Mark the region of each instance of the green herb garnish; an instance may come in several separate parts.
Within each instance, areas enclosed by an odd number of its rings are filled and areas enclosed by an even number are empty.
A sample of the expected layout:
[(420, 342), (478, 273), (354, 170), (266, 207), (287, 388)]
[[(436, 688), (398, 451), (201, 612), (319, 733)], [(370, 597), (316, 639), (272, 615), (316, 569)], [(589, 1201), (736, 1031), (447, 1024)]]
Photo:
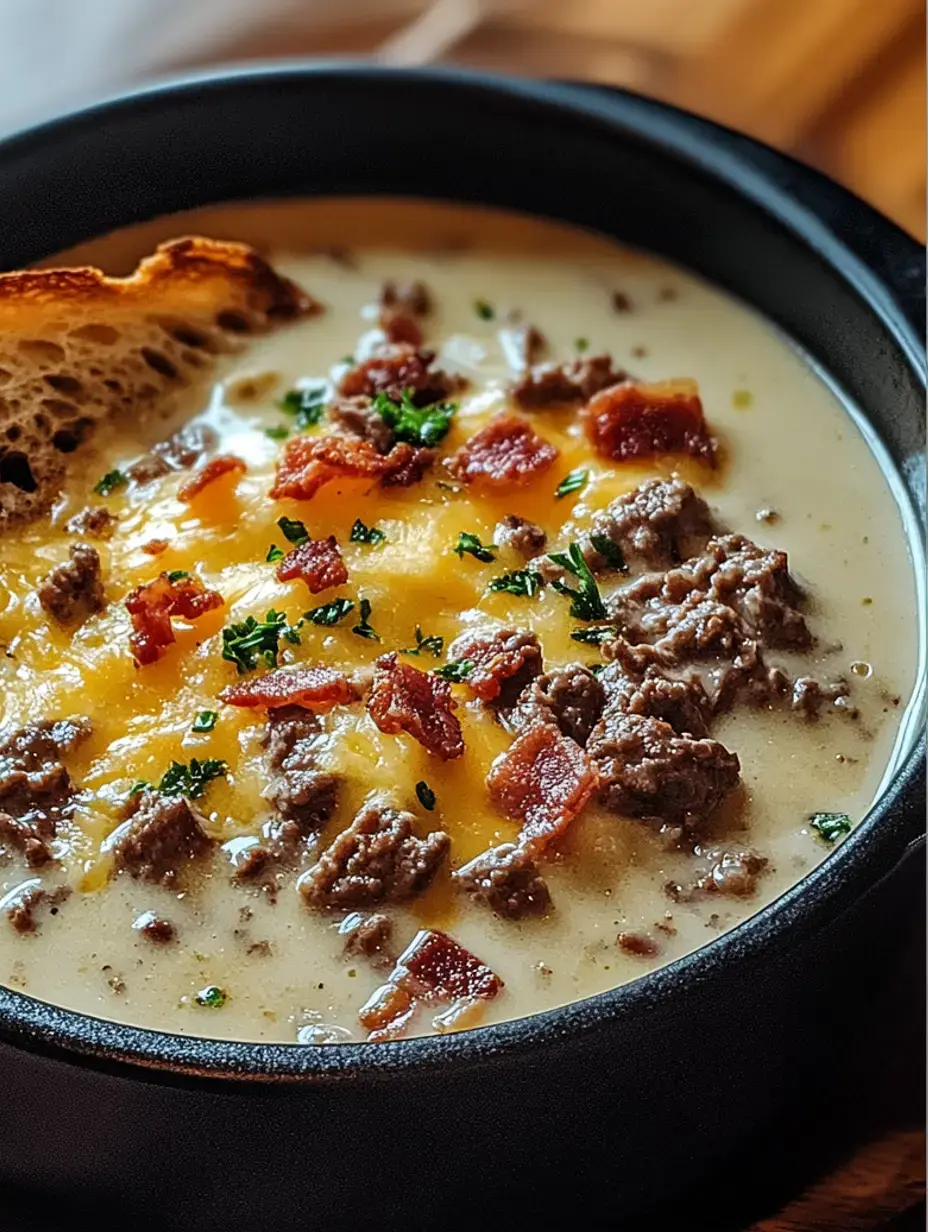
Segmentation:
[(294, 643), (300, 642), (296, 629), (287, 626), (285, 614), (268, 610), (264, 621), (259, 621), (250, 615), (245, 621), (231, 625), (222, 631), (223, 651), (222, 658), (235, 663), (240, 674), (255, 669), (259, 656), (270, 668), (277, 667), (278, 643), (281, 636)]
[(415, 787), (415, 792), (420, 803), (427, 811), (431, 811), (435, 808), (436, 797), (434, 792), (424, 780), (418, 782)]
[(265, 560), (268, 562), (275, 562), (284, 558), (286, 554), (282, 549), (275, 544), (272, 544), (269, 548)]
[(574, 630), (570, 635), (571, 639), (581, 643), (596, 645), (601, 645), (605, 642), (617, 637), (618, 633), (616, 626), (608, 625), (602, 625)]
[(380, 392), (373, 401), (373, 408), (394, 432), (398, 440), (417, 446), (430, 447), (437, 445), (445, 436), (449, 430), (456, 407), (451, 403), (439, 403), (423, 408), (418, 408), (411, 399), (412, 389), (407, 389), (402, 392), (400, 403), (394, 402), (386, 393)]
[(228, 774), (229, 766), (224, 760), (216, 759), (199, 760), (195, 758), (186, 764), (173, 761), (155, 789), (162, 795), (179, 796), (194, 799), (202, 796), (210, 782), (217, 778)]
[(144, 791), (153, 788), (151, 782), (147, 780), (139, 780), (130, 789), (128, 795), (130, 799), (140, 794)]
[(577, 589), (570, 588), (561, 579), (551, 582), (555, 590), (570, 596), (572, 600), (570, 612), (573, 617), (587, 621), (602, 621), (609, 616), (601, 597), (597, 583), (582, 554), (579, 544), (571, 543), (566, 553), (550, 553), (548, 559), (564, 568), (567, 572), (578, 578), (579, 585)]
[(207, 1008), (221, 1008), (225, 1003), (227, 999), (227, 993), (220, 986), (211, 985), (202, 989), (196, 993), (195, 1000), (197, 1005)]
[(434, 674), (451, 683), (462, 683), (472, 672), (475, 666), (474, 662), (466, 657), (458, 660), (451, 661), (444, 665), (432, 670)]
[(607, 536), (597, 533), (590, 536), (590, 542), (592, 547), (603, 556), (608, 566), (622, 573), (628, 572), (628, 566), (621, 548)]
[(381, 640), (379, 636), (371, 626), (369, 622), (372, 606), (368, 599), (364, 598), (359, 600), (359, 608), (360, 620), (358, 624), (352, 628), (351, 632), (356, 635), (363, 638), (379, 642)]
[(493, 306), (486, 301), (478, 298), (474, 302), (474, 310), (477, 316), (482, 320), (488, 321), (494, 319), (495, 313)]
[(348, 540), (352, 542), (376, 545), (386, 541), (386, 536), (384, 532), (375, 526), (368, 527), (361, 519), (357, 519), (352, 526)]
[(815, 830), (826, 843), (833, 844), (839, 839), (849, 834), (852, 828), (852, 823), (848, 814), (835, 812), (817, 812), (809, 816), (808, 820), (811, 828)]
[(170, 583), (174, 583), (185, 578), (191, 577), (188, 571), (178, 569), (168, 572), (167, 578)]
[(424, 652), (430, 653), (436, 658), (442, 655), (445, 640), (440, 636), (424, 636), (420, 626), (417, 625), (415, 629), (416, 647), (408, 648), (400, 652), (417, 656)]
[(488, 589), (494, 592), (503, 592), (526, 597), (532, 597), (543, 587), (543, 580), (537, 572), (530, 570), (518, 570), (493, 579), (489, 584)]
[(278, 518), (277, 524), (283, 534), (288, 541), (299, 547), (309, 541), (310, 536), (303, 522), (285, 517)]
[(103, 476), (94, 486), (93, 491), (97, 494), (103, 496), (107, 496), (120, 487), (125, 486), (128, 482), (128, 476), (122, 471), (118, 469), (114, 469)]
[(288, 438), (290, 430), (286, 425), (273, 425), (265, 428), (265, 435), (270, 439), (277, 441), (283, 440)]
[(214, 711), (204, 710), (197, 715), (192, 725), (192, 731), (198, 733), (212, 732), (218, 719), (218, 713)]
[(462, 559), (467, 552), (483, 563), (491, 563), (496, 559), (495, 555), (497, 548), (495, 544), (483, 545), (479, 537), (469, 532), (460, 532), (458, 542), (452, 550)]
[(353, 601), (345, 598), (339, 598), (309, 611), (304, 614), (304, 620), (319, 626), (334, 626), (342, 620), (353, 610), (355, 605)]
[(584, 337), (579, 337), (575, 339), (574, 345), (575, 349), (578, 353), (583, 353), (589, 349), (589, 340)]
[(281, 409), (294, 416), (298, 427), (305, 428), (317, 425), (323, 416), (326, 399), (326, 387), (322, 385), (304, 389), (294, 389), (287, 392), (279, 404)]
[(568, 473), (555, 490), (555, 497), (559, 499), (583, 489), (588, 482), (590, 473), (588, 469), (582, 468), (577, 468)]

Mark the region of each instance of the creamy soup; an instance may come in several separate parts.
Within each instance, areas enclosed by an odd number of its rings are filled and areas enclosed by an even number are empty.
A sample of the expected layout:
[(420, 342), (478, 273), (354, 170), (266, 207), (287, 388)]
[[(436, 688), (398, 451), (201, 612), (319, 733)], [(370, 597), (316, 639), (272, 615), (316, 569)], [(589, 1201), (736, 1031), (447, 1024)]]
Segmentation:
[[(6, 835), (0, 979), (37, 997), (109, 1019), (195, 1035), (309, 1044), (454, 1030), (531, 1014), (607, 990), (708, 943), (795, 884), (865, 816), (897, 758), (917, 661), (915, 584), (898, 505), (851, 410), (797, 352), (743, 306), (668, 264), (553, 224), (449, 206), (355, 200), (215, 209), (130, 230), (66, 256), (123, 275), (161, 238), (190, 233), (254, 242), (325, 310), (277, 328), (221, 360), (211, 388), (190, 390), (167, 418), (124, 415), (81, 448), (53, 512), (3, 537), (0, 588), (5, 769), (16, 771), (16, 732), (35, 720), (87, 720), (55, 738), (74, 792), (36, 861)], [(78, 542), (97, 553), (102, 598), (76, 619), (54, 578)], [(168, 643), (146, 626), (155, 583), (167, 605)], [(186, 423), (188, 452), (156, 449)], [(416, 361), (383, 373), (377, 360), (401, 355)], [(336, 461), (312, 442), (342, 441)]]

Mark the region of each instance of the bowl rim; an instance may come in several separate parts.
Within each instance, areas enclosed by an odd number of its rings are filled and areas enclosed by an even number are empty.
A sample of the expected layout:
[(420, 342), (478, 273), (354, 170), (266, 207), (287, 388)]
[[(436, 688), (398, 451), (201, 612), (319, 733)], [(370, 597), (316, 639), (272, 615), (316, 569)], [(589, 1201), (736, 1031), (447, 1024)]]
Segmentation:
[[(530, 1052), (534, 1057), (588, 1040), (631, 1016), (675, 1014), (687, 996), (712, 979), (790, 955), (809, 931), (829, 928), (858, 897), (874, 889), (922, 839), (906, 816), (905, 796), (924, 797), (924, 770), (920, 740), (916, 738), (868, 814), (841, 845), (792, 887), (739, 925), (691, 953), (613, 989), (547, 1011), (446, 1036), (411, 1037), (373, 1046), (358, 1042), (322, 1046), (238, 1041), (176, 1034), (110, 1021), (44, 1001), (0, 985), (0, 1041), (15, 1047), (133, 1077), (180, 1085), (231, 1082), (238, 1089), (298, 1084), (327, 1086), (350, 1081), (394, 1081), (448, 1067), (478, 1068)], [(769, 215), (848, 283), (896, 342), (923, 387), (927, 362), (918, 334), (889, 285), (817, 213), (731, 145), (712, 140), (712, 133), (732, 132), (676, 108), (620, 89), (516, 79), (462, 68), (389, 68), (360, 61), (294, 61), (225, 66), (213, 71), (174, 76), (37, 125), (0, 141), (0, 175), (7, 160), (119, 113), (164, 108), (193, 92), (276, 87), (294, 79), (329, 79), (347, 83), (381, 78), (507, 98), (578, 124), (593, 123), (621, 131), (710, 177)], [(846, 190), (825, 180), (837, 195), (862, 206), (877, 226), (916, 249), (915, 241)], [(825, 178), (756, 141), (736, 134), (743, 151), (755, 148), (796, 174)], [(902, 476), (916, 574), (923, 563), (911, 486)], [(914, 735), (925, 706), (925, 677), (920, 663), (909, 707)]]

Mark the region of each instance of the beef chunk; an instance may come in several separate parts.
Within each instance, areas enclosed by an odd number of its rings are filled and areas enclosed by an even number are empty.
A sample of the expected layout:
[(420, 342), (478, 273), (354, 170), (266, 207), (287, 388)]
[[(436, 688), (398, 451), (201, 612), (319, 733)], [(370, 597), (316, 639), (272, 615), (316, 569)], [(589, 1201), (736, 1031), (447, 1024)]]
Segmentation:
[(678, 735), (669, 724), (654, 718), (608, 710), (590, 738), (587, 749), (599, 775), (599, 798), (604, 807), (617, 813), (687, 830), (695, 830), (738, 782), (740, 769), (738, 758), (715, 740)]
[(161, 795), (152, 791), (145, 791), (137, 797), (136, 810), (124, 833), (118, 837), (112, 848), (116, 869), (126, 871), (134, 878), (171, 887), (175, 885), (185, 864), (207, 852), (213, 843), (203, 828), (206, 818), (186, 798)]
[(394, 928), (393, 923), (387, 916), (376, 912), (365, 915), (359, 912), (351, 912), (340, 924), (338, 930), (340, 936), (344, 938), (344, 953), (346, 957), (362, 957), (370, 961), (376, 966), (387, 965), (392, 967), (394, 959), (390, 949)]
[(388, 454), (395, 443), (395, 433), (374, 408), (369, 398), (365, 396), (340, 398), (329, 408), (329, 416), (337, 430), (369, 442), (381, 456)]
[(610, 713), (614, 711), (659, 719), (668, 724), (678, 733), (701, 737), (707, 734), (707, 724), (711, 714), (711, 704), (698, 677), (674, 679), (668, 678), (652, 665), (640, 678), (629, 677), (617, 663), (611, 663), (602, 674), (599, 681), (606, 694)]
[(399, 402), (407, 389), (416, 406), (425, 407), (444, 400), (464, 386), (462, 378), (433, 367), (435, 352), (418, 348), (412, 345), (400, 343), (385, 347), (383, 351), (350, 369), (341, 380), (339, 392), (347, 397), (366, 396), (373, 399), (378, 393), (385, 393), (393, 402)]
[[(590, 538), (601, 536), (615, 544), (628, 559), (640, 558), (651, 568), (667, 568), (689, 555), (689, 549), (703, 545), (713, 529), (711, 515), (707, 505), (678, 475), (668, 480), (658, 479), (650, 480), (617, 499), (594, 517)], [(593, 571), (606, 567), (606, 558), (588, 541), (584, 541), (584, 554)]]
[(538, 409), (586, 402), (596, 393), (625, 379), (627, 375), (623, 370), (613, 369), (611, 356), (603, 354), (569, 361), (559, 365), (549, 364), (535, 366), (511, 388), (513, 397), (524, 409)]
[(98, 539), (110, 539), (119, 521), (109, 510), (101, 506), (88, 506), (70, 518), (66, 525), (66, 529), (69, 533), (83, 535)]
[(791, 683), (790, 702), (792, 708), (810, 719), (818, 718), (824, 706), (839, 707), (856, 717), (856, 710), (848, 704), (849, 686), (845, 679), (829, 682), (821, 682), (804, 675)]
[(697, 847), (694, 854), (708, 865), (690, 885), (686, 886), (676, 882), (667, 882), (665, 892), (676, 902), (691, 902), (707, 896), (716, 895), (739, 898), (751, 897), (756, 893), (758, 879), (768, 865), (768, 860), (752, 851), (744, 849), (723, 849), (707, 850)]
[(318, 908), (356, 908), (388, 901), (400, 902), (413, 897), (428, 886), (449, 849), (450, 839), (444, 832), (434, 831), (423, 840), (415, 836), (412, 829), (414, 815), (385, 806), (372, 805), (363, 809), (345, 831), (338, 836), (301, 880), (300, 889), (307, 903)]
[(57, 914), (57, 907), (68, 898), (72, 892), (71, 887), (63, 884), (53, 888), (44, 888), (33, 881), (21, 887), (19, 892), (6, 899), (6, 915), (11, 926), (19, 933), (35, 933), (38, 928), (36, 913), (40, 907), (50, 910), (52, 914)]
[(580, 664), (572, 664), (560, 670), (539, 676), (528, 684), (519, 697), (517, 705), (506, 717), (507, 726), (516, 731), (524, 730), (537, 721), (554, 723), (562, 733), (584, 746), (601, 715), (605, 698), (603, 686), (594, 674)]
[(529, 631), (510, 628), (496, 630), (476, 629), (460, 635), (449, 647), (448, 654), (451, 660), (468, 659), (475, 665), (465, 682), (478, 698), (504, 708), (513, 705), (525, 687), (542, 669), (542, 651), (536, 635)]
[(489, 907), (495, 913), (508, 919), (514, 919), (533, 914), (545, 914), (550, 908), (550, 893), (530, 852), (517, 844), (507, 843), (482, 853), (454, 873), (453, 878), (475, 901)]
[(101, 611), (105, 605), (101, 575), (101, 564), (98, 552), (88, 544), (80, 542), (69, 546), (69, 560), (53, 568), (40, 584), (37, 592), (40, 604), (45, 611), (62, 624), (81, 622), (91, 615)]
[(511, 548), (527, 559), (534, 557), (544, 550), (547, 540), (546, 534), (542, 528), (520, 516), (508, 514), (498, 523), (495, 530), (494, 541), (498, 546)]
[(213, 429), (202, 423), (195, 423), (187, 425), (165, 441), (155, 445), (149, 453), (128, 468), (127, 474), (136, 484), (145, 484), (171, 472), (190, 470), (218, 443), (218, 435)]
[(332, 815), (336, 803), (339, 780), (334, 774), (320, 770), (317, 764), (321, 726), (315, 715), (299, 706), (286, 706), (269, 712), (264, 739), (270, 773), (264, 796), (274, 805), (282, 824), (276, 837), (294, 847), (304, 838), (314, 835)]
[(91, 732), (91, 724), (87, 718), (72, 718), (66, 720), (33, 722), (20, 729), (0, 735), (0, 849), (12, 849), (20, 852), (31, 867), (40, 867), (52, 858), (50, 843), (54, 839), (58, 821), (69, 814), (76, 789), (63, 761)]
[(159, 946), (169, 944), (175, 940), (177, 935), (175, 926), (167, 919), (157, 916), (154, 911), (146, 911), (136, 918), (132, 927), (151, 943)]
[(717, 562), (712, 574), (710, 597), (731, 604), (756, 636), (768, 647), (785, 647), (798, 650), (807, 649), (811, 644), (812, 638), (799, 608), (803, 600), (803, 593), (789, 572), (786, 553), (759, 547), (744, 536), (730, 535), (709, 541), (705, 554)]

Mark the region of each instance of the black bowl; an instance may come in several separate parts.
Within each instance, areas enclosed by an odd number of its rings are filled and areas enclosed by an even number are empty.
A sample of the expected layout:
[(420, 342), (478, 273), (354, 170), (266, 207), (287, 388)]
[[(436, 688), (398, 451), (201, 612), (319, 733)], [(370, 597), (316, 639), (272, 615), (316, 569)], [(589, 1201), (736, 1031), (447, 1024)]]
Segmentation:
[[(700, 951), (620, 989), (545, 1014), (452, 1036), (367, 1046), (291, 1047), (178, 1037), (100, 1021), (0, 988), (0, 1065), (4, 1107), (0, 1183), (108, 1207), (138, 1228), (309, 1226), (329, 1229), (452, 1222), (471, 1212), (485, 1223), (541, 1221), (561, 1196), (608, 1192), (618, 1212), (639, 1209), (692, 1179), (808, 1089), (846, 1040), (858, 1008), (880, 976), (881, 956), (918, 909), (924, 793), (916, 701), (910, 713), (913, 749), (872, 813), (827, 860), (775, 903)], [(302, 194), (389, 193), (488, 203), (585, 225), (688, 266), (753, 306), (801, 345), (862, 409), (907, 518), (914, 560), (920, 563), (924, 491), (923, 252), (896, 227), (825, 178), (747, 139), (648, 100), (605, 89), (503, 80), (465, 73), (320, 65), (249, 70), (150, 89), (47, 125), (0, 144), (0, 267), (13, 268), (119, 226), (208, 202)]]

